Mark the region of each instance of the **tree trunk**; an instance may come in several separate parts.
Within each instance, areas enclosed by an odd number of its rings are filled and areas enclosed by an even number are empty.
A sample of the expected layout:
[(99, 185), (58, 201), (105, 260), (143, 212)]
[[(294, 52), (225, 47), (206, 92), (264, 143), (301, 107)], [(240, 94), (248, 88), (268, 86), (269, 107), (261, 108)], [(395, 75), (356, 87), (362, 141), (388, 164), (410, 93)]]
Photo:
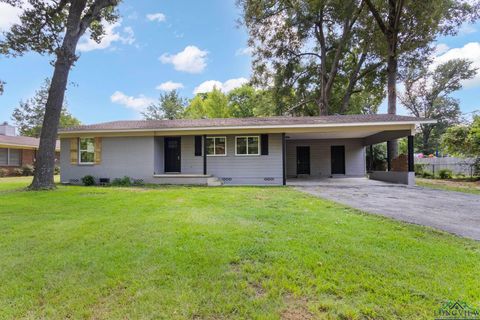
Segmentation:
[(72, 65), (68, 58), (62, 57), (58, 57), (56, 62), (47, 100), (40, 138), (40, 143), (35, 164), (35, 171), (33, 181), (29, 188), (33, 190), (47, 189), (51, 189), (55, 188), (54, 179), (55, 157), (56, 142), (57, 138), (59, 121), (63, 104), (65, 91), (67, 84), (69, 72)]
[[(388, 114), (396, 114), (396, 100), (397, 96), (396, 93), (397, 67), (398, 63), (396, 53), (396, 40), (390, 40), (389, 47), (389, 51), (387, 65), (387, 83), (388, 105)], [(389, 159), (392, 160), (398, 156), (398, 140), (393, 140), (387, 142), (387, 152), (389, 155)]]

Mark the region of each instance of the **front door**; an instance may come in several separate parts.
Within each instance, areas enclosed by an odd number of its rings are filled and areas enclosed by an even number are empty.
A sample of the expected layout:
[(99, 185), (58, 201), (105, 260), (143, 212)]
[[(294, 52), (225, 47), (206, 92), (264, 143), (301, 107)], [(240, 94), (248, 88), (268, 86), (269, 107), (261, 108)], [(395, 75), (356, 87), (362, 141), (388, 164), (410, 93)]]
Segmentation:
[(308, 146), (297, 146), (296, 148), (297, 160), (297, 175), (300, 174), (310, 174), (310, 147)]
[(164, 144), (165, 168), (165, 173), (172, 172), (177, 172), (177, 173), (181, 172), (181, 137), (165, 137)]
[(331, 146), (331, 173), (334, 174), (345, 174), (345, 146)]

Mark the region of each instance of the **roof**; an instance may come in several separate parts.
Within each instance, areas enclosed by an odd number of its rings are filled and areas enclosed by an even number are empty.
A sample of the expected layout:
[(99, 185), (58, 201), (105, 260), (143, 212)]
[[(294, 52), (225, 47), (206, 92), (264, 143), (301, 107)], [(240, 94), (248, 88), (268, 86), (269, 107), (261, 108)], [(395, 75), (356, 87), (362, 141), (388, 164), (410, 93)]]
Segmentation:
[[(21, 136), (14, 136), (0, 135), (0, 147), (24, 148), (27, 149), (38, 149), (40, 139), (31, 137)], [(56, 150), (60, 150), (60, 146), (59, 141), (57, 141)]]
[(305, 117), (283, 117), (233, 118), (199, 119), (155, 120), (137, 120), (117, 121), (86, 125), (77, 126), (61, 129), (59, 133), (88, 132), (96, 132), (149, 131), (161, 130), (166, 131), (171, 130), (225, 128), (225, 129), (238, 128), (301, 127), (344, 126), (348, 125), (403, 124), (431, 123), (432, 121), (427, 119), (414, 117), (386, 114), (374, 114), (372, 115), (340, 115)]

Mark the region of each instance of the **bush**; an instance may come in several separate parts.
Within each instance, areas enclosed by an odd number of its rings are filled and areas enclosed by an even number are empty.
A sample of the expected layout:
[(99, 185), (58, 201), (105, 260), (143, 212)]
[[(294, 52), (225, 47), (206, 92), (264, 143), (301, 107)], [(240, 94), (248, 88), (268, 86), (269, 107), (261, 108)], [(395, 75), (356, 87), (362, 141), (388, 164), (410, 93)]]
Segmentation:
[(57, 175), (61, 174), (60, 173), (60, 167), (59, 166), (55, 166), (54, 170), (54, 174)]
[(425, 171), (421, 173), (421, 177), (424, 178), (429, 179), (434, 178), (433, 174), (427, 171)]
[(438, 174), (441, 180), (442, 179), (451, 179), (453, 175), (453, 174), (452, 170), (448, 169), (444, 169), (440, 170)]
[(34, 173), (34, 167), (31, 165), (26, 165), (22, 167), (22, 175), (25, 176), (32, 176)]
[(0, 168), (0, 177), (5, 177), (9, 175), (9, 170), (4, 168)]
[(94, 177), (90, 175), (87, 175), (85, 176), (81, 179), (83, 184), (86, 186), (90, 186), (95, 185), (95, 179)]
[(112, 186), (131, 186), (133, 183), (131, 178), (127, 176), (122, 177), (124, 178), (115, 178), (111, 183)]
[(15, 176), (23, 176), (23, 169), (21, 168), (14, 168), (12, 171), (12, 175)]
[(414, 164), (414, 167), (415, 175), (420, 176), (422, 176), (424, 174), (425, 166), (424, 164)]

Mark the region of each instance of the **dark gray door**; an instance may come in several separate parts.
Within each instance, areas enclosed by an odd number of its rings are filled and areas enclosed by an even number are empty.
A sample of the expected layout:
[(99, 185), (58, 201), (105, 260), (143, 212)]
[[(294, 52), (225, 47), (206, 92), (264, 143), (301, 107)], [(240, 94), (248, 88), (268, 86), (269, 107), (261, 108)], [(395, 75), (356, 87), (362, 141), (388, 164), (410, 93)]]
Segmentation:
[(334, 174), (345, 174), (345, 146), (331, 146), (331, 173)]
[(297, 160), (297, 174), (310, 174), (310, 147), (308, 146), (297, 146), (296, 148)]
[(181, 172), (181, 137), (165, 137), (164, 144), (165, 168), (164, 172)]

